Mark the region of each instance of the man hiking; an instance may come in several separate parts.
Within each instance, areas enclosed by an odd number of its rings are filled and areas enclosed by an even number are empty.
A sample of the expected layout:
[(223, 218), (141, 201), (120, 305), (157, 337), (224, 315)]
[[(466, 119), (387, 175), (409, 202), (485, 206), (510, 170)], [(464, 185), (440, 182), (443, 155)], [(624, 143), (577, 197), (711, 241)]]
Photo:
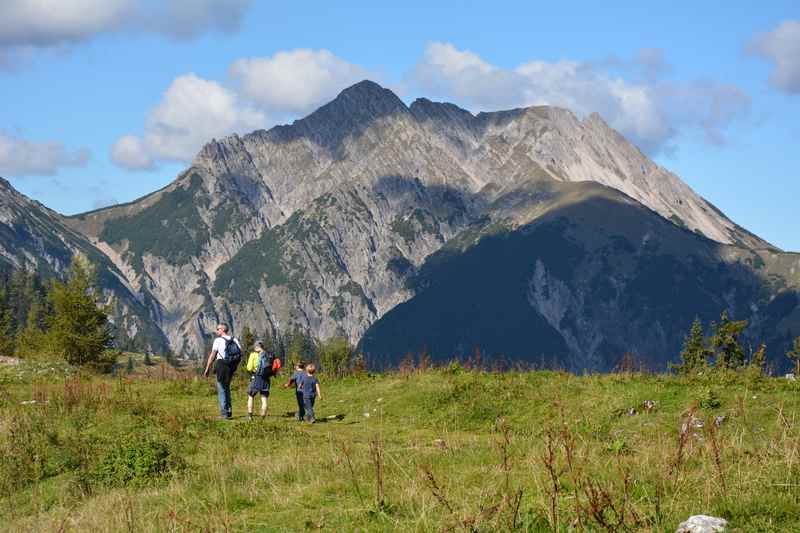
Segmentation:
[(204, 373), (207, 378), (213, 362), (215, 366), (216, 381), (221, 417), (225, 419), (232, 419), (230, 383), (241, 359), (241, 347), (238, 340), (228, 334), (228, 324), (220, 323), (216, 329), (217, 337), (214, 341), (209, 355)]

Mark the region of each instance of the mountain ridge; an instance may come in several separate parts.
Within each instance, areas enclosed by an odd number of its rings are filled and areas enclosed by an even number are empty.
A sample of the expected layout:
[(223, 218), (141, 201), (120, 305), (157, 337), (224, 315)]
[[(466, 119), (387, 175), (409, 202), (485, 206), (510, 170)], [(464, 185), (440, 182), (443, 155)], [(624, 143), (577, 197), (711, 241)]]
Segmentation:
[(786, 270), (777, 277), (789, 277), (792, 262), (779, 249), (736, 225), (674, 175), (654, 163), (595, 114), (580, 119), (567, 109), (542, 106), (473, 114), (452, 104), (416, 99), (409, 107), (390, 91), (366, 80), (343, 91), (333, 101), (294, 123), (208, 142), (186, 170), (167, 186), (134, 202), (63, 218), (64, 223), (106, 252), (150, 310), (176, 353), (201, 354), (216, 320), (272, 333), (299, 326), (320, 337), (343, 334), (354, 343), (387, 312), (416, 293), (406, 285), (432, 254), (482, 221), (511, 228), (546, 207), (547, 186), (555, 184), (596, 183), (624, 193), (629, 202), (639, 203), (677, 227), (732, 246), (780, 256)]

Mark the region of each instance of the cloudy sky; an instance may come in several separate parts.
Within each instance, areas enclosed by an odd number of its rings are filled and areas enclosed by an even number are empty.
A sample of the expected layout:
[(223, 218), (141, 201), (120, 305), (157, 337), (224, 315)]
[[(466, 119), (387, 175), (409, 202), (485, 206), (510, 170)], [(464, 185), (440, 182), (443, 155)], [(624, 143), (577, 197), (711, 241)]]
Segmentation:
[(232, 0), (4, 0), (0, 1), (0, 174), (24, 193), (63, 213), (70, 214), (136, 198), (169, 183), (208, 139), (284, 123), (307, 114), (351, 84), (368, 77), (392, 89), (408, 102), (419, 96), (454, 102), (475, 112), (539, 104), (566, 106), (581, 115), (596, 111), (656, 161), (676, 173), (738, 223), (786, 250), (800, 251), (796, 204), (800, 194), (800, 10), (797, 1), (672, 3), (626, 2), (285, 2)]

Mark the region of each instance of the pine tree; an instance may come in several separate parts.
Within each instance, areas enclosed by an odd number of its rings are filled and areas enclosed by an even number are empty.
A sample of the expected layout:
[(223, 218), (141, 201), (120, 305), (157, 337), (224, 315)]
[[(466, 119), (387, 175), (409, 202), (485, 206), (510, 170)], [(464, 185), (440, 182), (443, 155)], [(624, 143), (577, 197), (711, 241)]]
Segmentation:
[(293, 366), (301, 361), (308, 362), (316, 358), (316, 344), (313, 338), (305, 331), (296, 326), (292, 333), (286, 349), (286, 356), (289, 363)]
[(6, 356), (10, 356), (15, 353), (15, 337), (12, 328), (12, 320), (11, 311), (5, 307), (0, 310), (0, 355)]
[(253, 348), (255, 341), (255, 337), (249, 325), (245, 325), (242, 331), (241, 337), (240, 341), (241, 341), (242, 350), (246, 353), (249, 353)]
[(713, 355), (713, 351), (706, 346), (702, 324), (698, 317), (696, 317), (691, 327), (690, 333), (685, 337), (684, 344), (684, 348), (680, 355), (682, 364), (676, 367), (681, 372), (687, 374), (694, 372), (707, 365), (709, 358)]
[(760, 373), (764, 373), (766, 365), (766, 344), (761, 343), (759, 347), (756, 351), (752, 353), (749, 364), (750, 367), (756, 370)]
[(52, 281), (48, 295), (48, 299), (52, 306), (53, 314), (49, 319), (48, 343), (53, 353), (61, 355), (68, 363), (77, 365), (106, 363), (102, 354), (111, 344), (112, 339), (106, 308), (100, 306), (94, 280), (94, 274), (90, 267), (83, 260), (76, 258), (71, 265), (66, 282)]
[(15, 344), (15, 352), (17, 356), (24, 358), (34, 358), (41, 357), (47, 352), (46, 337), (44, 329), (45, 317), (44, 307), (41, 303), (34, 301), (27, 312), (27, 315), (25, 327), (17, 333)]
[(134, 369), (134, 362), (131, 356), (130, 357), (129, 355), (126, 369), (126, 373), (129, 375), (133, 373)]
[(340, 376), (344, 375), (350, 370), (353, 354), (353, 349), (345, 337), (335, 337), (320, 343), (318, 353), (319, 361), (323, 371), (332, 376)]
[(796, 376), (800, 375), (800, 337), (796, 337), (793, 342), (793, 349), (787, 352), (786, 355), (794, 364), (794, 372)]
[(739, 337), (743, 331), (747, 326), (747, 320), (735, 321), (730, 320), (727, 311), (723, 311), (719, 323), (713, 325), (714, 332), (711, 338), (711, 345), (715, 352), (716, 358), (716, 366), (720, 368), (736, 368), (743, 365), (745, 361), (745, 355), (744, 350), (739, 342)]

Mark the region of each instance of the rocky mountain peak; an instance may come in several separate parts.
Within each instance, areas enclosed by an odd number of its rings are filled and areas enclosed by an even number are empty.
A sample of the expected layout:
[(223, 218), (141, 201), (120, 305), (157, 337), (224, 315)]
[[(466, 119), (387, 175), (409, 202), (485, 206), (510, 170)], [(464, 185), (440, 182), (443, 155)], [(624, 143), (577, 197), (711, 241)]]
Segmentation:
[(305, 118), (296, 121), (288, 128), (283, 128), (279, 131), (292, 137), (297, 134), (304, 134), (321, 144), (328, 144), (332, 141), (337, 142), (345, 136), (362, 131), (375, 121), (389, 116), (408, 114), (408, 109), (401, 99), (391, 91), (371, 81), (365, 80), (343, 90), (335, 99), (321, 107)]

